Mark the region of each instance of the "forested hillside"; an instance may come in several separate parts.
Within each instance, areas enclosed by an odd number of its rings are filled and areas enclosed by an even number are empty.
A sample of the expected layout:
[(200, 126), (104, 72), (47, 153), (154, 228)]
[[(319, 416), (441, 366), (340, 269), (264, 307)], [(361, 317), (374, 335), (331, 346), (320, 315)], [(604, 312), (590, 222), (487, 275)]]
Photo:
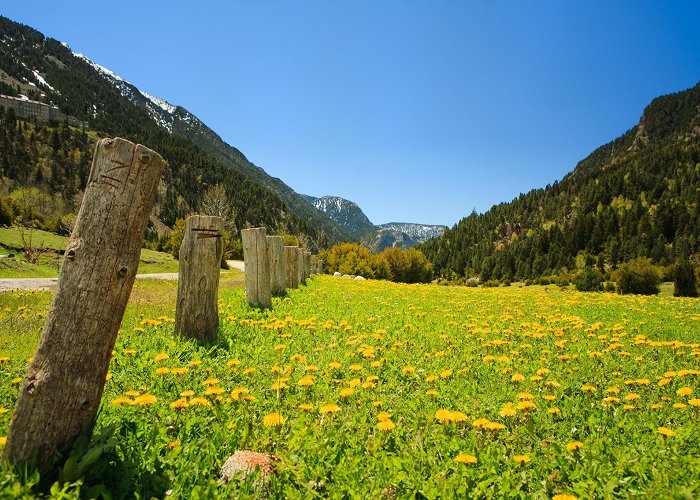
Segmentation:
[[(131, 101), (87, 62), (76, 56), (64, 45), (30, 28), (0, 17), (0, 76), (4, 83), (0, 91), (12, 94), (23, 93), (29, 97), (57, 105), (63, 113), (90, 123), (90, 129), (98, 136), (120, 136), (145, 145), (159, 152), (168, 162), (157, 200), (157, 216), (170, 227), (178, 219), (199, 208), (204, 194), (217, 185), (223, 186), (238, 229), (246, 225), (263, 225), (275, 231), (303, 235), (313, 246), (325, 246), (343, 235), (337, 227), (322, 218), (302, 217), (292, 211), (273, 190), (235, 168), (211, 156), (190, 139), (176, 134), (156, 123), (145, 108)], [(37, 164), (55, 164), (55, 158), (42, 156), (43, 149), (32, 144), (32, 134), (54, 133), (40, 124), (15, 121), (14, 126), (6, 113), (4, 118), (1, 158), (4, 195), (19, 187), (35, 185)], [(72, 169), (58, 169), (50, 170), (50, 179), (41, 178), (37, 185), (48, 196), (60, 195), (67, 206), (72, 203), (70, 197), (84, 188), (84, 175), (61, 180), (61, 175)], [(58, 136), (59, 141), (83, 140), (86, 136), (79, 131), (62, 131)], [(78, 147), (80, 162), (92, 153), (81, 143)], [(55, 149), (68, 152), (74, 146), (62, 143)], [(239, 162), (248, 161), (240, 154)], [(42, 177), (47, 169), (40, 169)]]
[(645, 109), (639, 124), (620, 137), (596, 150), (559, 182), (545, 188), (533, 190), (509, 202), (496, 205), (484, 214), (472, 213), (440, 237), (427, 242), (420, 247), (432, 262), (437, 273), (446, 277), (464, 277), (479, 276), (483, 279), (523, 279), (560, 273), (595, 262), (601, 269), (614, 268), (620, 263), (643, 255), (662, 265), (700, 252), (700, 84), (689, 90), (657, 98)]

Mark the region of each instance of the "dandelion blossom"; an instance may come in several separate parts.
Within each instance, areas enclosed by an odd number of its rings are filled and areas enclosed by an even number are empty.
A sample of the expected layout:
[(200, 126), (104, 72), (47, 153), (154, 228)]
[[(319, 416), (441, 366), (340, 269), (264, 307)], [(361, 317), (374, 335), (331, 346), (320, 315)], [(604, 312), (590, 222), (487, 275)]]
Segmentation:
[(692, 394), (693, 391), (692, 388), (688, 387), (682, 387), (678, 389), (677, 394), (679, 396), (687, 396), (691, 394)]
[(514, 458), (515, 462), (518, 463), (526, 463), (530, 462), (531, 458), (527, 455), (515, 455)]
[(455, 459), (456, 462), (466, 464), (473, 464), (477, 462), (477, 460), (476, 456), (468, 454), (459, 454)]
[(582, 442), (578, 441), (575, 441), (571, 442), (566, 445), (566, 449), (570, 451), (575, 451), (583, 447), (584, 445)]
[(672, 430), (668, 428), (664, 427), (659, 427), (657, 431), (660, 434), (666, 437), (674, 436), (675, 432)]
[(271, 413), (264, 417), (263, 421), (263, 425), (270, 427), (271, 426), (277, 427), (283, 425), (285, 421), (285, 419), (281, 414), (277, 413)]
[(143, 394), (143, 395), (136, 397), (133, 402), (136, 405), (149, 405), (154, 403), (157, 401), (157, 397), (153, 395), (149, 394)]
[(156, 361), (163, 361), (169, 359), (169, 355), (166, 353), (162, 352), (162, 353), (157, 354), (154, 359)]
[(319, 412), (323, 414), (330, 413), (332, 413), (340, 411), (341, 409), (338, 405), (334, 404), (325, 404), (319, 408)]
[(396, 426), (390, 419), (380, 421), (377, 425), (377, 429), (384, 431), (389, 431), (393, 430)]

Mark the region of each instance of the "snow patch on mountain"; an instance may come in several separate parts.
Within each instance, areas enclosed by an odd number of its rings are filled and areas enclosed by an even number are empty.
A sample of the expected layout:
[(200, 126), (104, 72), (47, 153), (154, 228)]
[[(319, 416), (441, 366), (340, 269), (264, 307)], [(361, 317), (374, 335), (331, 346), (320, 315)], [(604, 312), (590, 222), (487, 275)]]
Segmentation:
[(138, 91), (153, 103), (165, 111), (170, 114), (174, 113), (177, 108), (178, 107), (171, 104), (163, 99), (153, 96), (141, 90)]

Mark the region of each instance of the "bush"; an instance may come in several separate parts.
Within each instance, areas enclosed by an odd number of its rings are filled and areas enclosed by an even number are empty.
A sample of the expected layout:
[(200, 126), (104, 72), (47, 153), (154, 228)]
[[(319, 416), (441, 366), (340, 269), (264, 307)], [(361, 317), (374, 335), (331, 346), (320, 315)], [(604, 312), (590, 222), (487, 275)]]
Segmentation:
[(653, 265), (650, 259), (645, 257), (640, 257), (629, 261), (621, 265), (618, 271), (618, 292), (622, 294), (630, 294), (653, 295), (660, 293), (659, 286), (662, 274), (659, 268)]
[(433, 274), (432, 265), (421, 251), (411, 248), (406, 250), (402, 250), (397, 248), (388, 248), (380, 254), (388, 263), (391, 273), (393, 281), (407, 283), (427, 283), (431, 281)]
[(583, 292), (594, 292), (603, 290), (603, 274), (598, 270), (591, 267), (587, 267), (579, 272), (573, 282), (577, 290)]
[(695, 271), (691, 263), (688, 260), (684, 259), (677, 262), (675, 266), (673, 275), (674, 283), (674, 296), (681, 297), (698, 297), (698, 292)]
[(392, 277), (390, 268), (388, 262), (383, 256), (372, 253), (366, 246), (354, 243), (341, 243), (319, 253), (319, 258), (323, 260), (325, 269), (332, 273), (337, 271), (342, 274), (357, 275), (373, 279), (391, 279)]

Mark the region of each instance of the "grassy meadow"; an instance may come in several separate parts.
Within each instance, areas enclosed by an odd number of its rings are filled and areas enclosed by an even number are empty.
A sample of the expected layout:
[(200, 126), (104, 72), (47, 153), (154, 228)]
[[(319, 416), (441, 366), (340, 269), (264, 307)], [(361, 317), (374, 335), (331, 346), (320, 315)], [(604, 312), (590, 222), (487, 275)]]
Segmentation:
[[(313, 277), (306, 285), (274, 299), (272, 310), (260, 311), (247, 307), (238, 270), (223, 275), (220, 293), (220, 339), (216, 345), (202, 346), (173, 337), (176, 283), (151, 280), (137, 281), (116, 345), (93, 441), (79, 443), (52, 490), (55, 497), (97, 496), (108, 491), (112, 497), (233, 498), (240, 497), (447, 498), (496, 497), (558, 498), (589, 497), (697, 498), (700, 494), (700, 300), (575, 292), (554, 287), (464, 288)], [(50, 292), (0, 293), (0, 436), (6, 436), (14, 404), (50, 302)], [(278, 473), (264, 481), (258, 473), (225, 485), (218, 483), (218, 471), (228, 456), (242, 448), (278, 456)], [(31, 494), (33, 485), (56, 481), (27, 472), (7, 471), (0, 475), (0, 496)]]

